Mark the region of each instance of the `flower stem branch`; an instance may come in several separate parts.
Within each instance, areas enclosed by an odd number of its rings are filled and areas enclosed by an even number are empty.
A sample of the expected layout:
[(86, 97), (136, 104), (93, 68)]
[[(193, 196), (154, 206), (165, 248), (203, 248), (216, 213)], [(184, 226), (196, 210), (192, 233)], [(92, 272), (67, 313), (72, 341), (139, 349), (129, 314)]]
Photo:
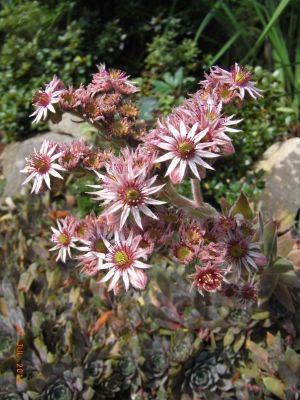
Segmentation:
[(179, 194), (178, 193), (175, 188), (172, 184), (171, 182), (168, 182), (165, 187), (165, 193), (166, 195), (170, 200), (173, 204), (179, 207), (190, 207), (194, 208), (195, 206), (195, 202)]
[(196, 179), (191, 179), (191, 185), (193, 197), (196, 207), (200, 207), (203, 203), (203, 197), (201, 191), (200, 182)]

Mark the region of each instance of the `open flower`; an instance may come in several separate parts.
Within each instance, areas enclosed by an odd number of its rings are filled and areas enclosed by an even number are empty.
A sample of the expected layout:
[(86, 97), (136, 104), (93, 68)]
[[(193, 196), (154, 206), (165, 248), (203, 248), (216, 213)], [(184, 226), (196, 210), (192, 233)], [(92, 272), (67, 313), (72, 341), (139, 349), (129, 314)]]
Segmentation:
[(49, 251), (54, 251), (59, 250), (56, 260), (57, 262), (60, 258), (64, 262), (66, 262), (67, 253), (71, 259), (71, 248), (76, 248), (75, 242), (78, 240), (74, 236), (74, 232), (77, 221), (72, 217), (67, 217), (62, 220), (57, 220), (58, 229), (51, 227), (53, 234), (51, 240), (56, 245)]
[(34, 181), (31, 193), (35, 192), (37, 194), (40, 190), (44, 180), (49, 189), (51, 189), (50, 182), (50, 175), (58, 178), (63, 179), (57, 170), (65, 171), (65, 168), (58, 164), (54, 162), (57, 159), (62, 156), (62, 152), (56, 153), (55, 152), (57, 145), (45, 140), (43, 143), (39, 152), (35, 150), (30, 156), (26, 158), (25, 168), (19, 172), (30, 173), (23, 183), (23, 185), (28, 183), (30, 180), (34, 179)]
[(195, 265), (196, 272), (189, 277), (192, 279), (192, 288), (195, 286), (199, 293), (203, 295), (203, 290), (209, 292), (215, 292), (220, 289), (221, 289), (222, 283), (225, 280), (224, 275), (225, 271), (215, 265), (209, 263), (207, 266), (203, 267)]
[(126, 291), (128, 290), (130, 284), (137, 289), (142, 289), (146, 286), (147, 280), (147, 275), (140, 269), (150, 268), (151, 266), (140, 261), (141, 258), (146, 258), (147, 254), (147, 251), (139, 247), (140, 242), (142, 238), (140, 235), (134, 236), (133, 231), (131, 231), (127, 239), (122, 235), (116, 234), (115, 240), (115, 244), (111, 245), (107, 240), (103, 238), (105, 244), (108, 250), (107, 254), (105, 256), (104, 262), (100, 269), (110, 269), (101, 282), (105, 282), (111, 279), (108, 290), (113, 290), (116, 286), (120, 278), (122, 277)]
[(59, 79), (54, 76), (51, 82), (47, 84), (45, 90), (38, 90), (35, 94), (33, 98), (33, 104), (37, 109), (29, 116), (35, 116), (34, 123), (38, 123), (42, 119), (46, 119), (48, 111), (54, 113), (56, 112), (53, 104), (60, 102), (60, 96), (63, 91), (63, 84)]
[(260, 252), (259, 247), (260, 244), (257, 242), (252, 242), (242, 237), (235, 237), (232, 235), (230, 235), (226, 243), (226, 247), (225, 260), (228, 264), (228, 266), (237, 269), (237, 277), (241, 276), (243, 266), (250, 274), (253, 270), (258, 271), (260, 266), (264, 266), (266, 263), (266, 259), (264, 255)]
[(183, 121), (180, 121), (180, 127), (179, 132), (172, 124), (167, 124), (169, 132), (172, 136), (164, 135), (161, 139), (157, 146), (162, 149), (167, 150), (168, 152), (154, 161), (156, 163), (172, 160), (166, 172), (166, 176), (170, 175), (178, 166), (179, 170), (179, 182), (181, 182), (184, 176), (187, 167), (189, 167), (194, 175), (200, 180), (200, 176), (198, 168), (214, 169), (211, 165), (204, 161), (203, 158), (213, 158), (218, 157), (218, 155), (202, 149), (210, 147), (213, 143), (208, 142), (200, 143), (201, 139), (203, 139), (209, 130), (205, 129), (197, 133), (198, 123), (195, 123), (188, 132), (187, 129)]
[[(141, 212), (151, 218), (157, 219), (157, 217), (150, 209), (147, 205), (160, 205), (166, 203), (162, 201), (150, 198), (150, 195), (159, 191), (165, 185), (152, 186), (155, 181), (157, 176), (147, 179), (146, 176), (145, 170), (133, 170), (130, 164), (130, 160), (128, 160), (128, 165), (120, 172), (118, 171), (112, 166), (110, 170), (110, 174), (105, 176), (98, 173), (97, 174), (102, 180), (102, 189), (91, 194), (97, 195), (96, 199), (104, 200), (104, 205), (111, 205), (102, 214), (106, 216), (121, 211), (120, 220), (120, 229), (123, 228), (130, 213), (132, 214), (137, 225), (142, 229)], [(100, 186), (94, 185), (92, 186), (97, 188)]]

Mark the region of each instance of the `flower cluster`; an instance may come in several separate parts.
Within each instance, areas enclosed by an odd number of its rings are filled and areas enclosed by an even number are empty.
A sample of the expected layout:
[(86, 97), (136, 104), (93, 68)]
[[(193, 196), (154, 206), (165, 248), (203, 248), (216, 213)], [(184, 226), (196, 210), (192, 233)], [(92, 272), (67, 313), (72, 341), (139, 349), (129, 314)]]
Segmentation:
[[(56, 77), (43, 90), (39, 90), (33, 98), (35, 122), (61, 114), (67, 111), (90, 123), (113, 144), (111, 149), (99, 149), (78, 140), (69, 145), (45, 141), (39, 152), (35, 150), (26, 160), (26, 164), (22, 172), (29, 174), (24, 183), (33, 180), (32, 192), (39, 193), (43, 188), (43, 181), (50, 190), (50, 177), (64, 178), (59, 172), (75, 174), (84, 169), (94, 175), (95, 183), (89, 186), (93, 190), (88, 192), (101, 207), (99, 215), (92, 214), (81, 220), (69, 216), (57, 222), (57, 228), (53, 228), (52, 241), (55, 245), (50, 251), (58, 251), (57, 260), (65, 261), (74, 252), (82, 273), (89, 276), (100, 276), (100, 282), (110, 281), (108, 289), (117, 293), (132, 286), (136, 289), (144, 289), (147, 283), (147, 276), (144, 270), (151, 266), (149, 259), (154, 251), (163, 253), (177, 264), (186, 265), (189, 270), (194, 268), (194, 273), (190, 275), (192, 286), (201, 293), (219, 291), (225, 295), (232, 292), (241, 304), (255, 299), (256, 293), (255, 275), (266, 262), (260, 250), (260, 244), (255, 238), (256, 230), (252, 222), (239, 213), (228, 212), (224, 214), (209, 211), (197, 216), (197, 209), (201, 204), (200, 181), (205, 178), (207, 170), (214, 170), (214, 160), (235, 152), (229, 133), (240, 131), (234, 126), (241, 122), (232, 115), (227, 116), (224, 111), (226, 104), (237, 100), (242, 101), (247, 93), (255, 99), (261, 95), (251, 78), (251, 73), (237, 63), (229, 71), (214, 66), (200, 84), (200, 90), (187, 99), (168, 116), (159, 120), (155, 129), (143, 133), (138, 141), (138, 107), (127, 97), (139, 91), (123, 71), (106, 69), (105, 65), (100, 65), (90, 84), (77, 88), (67, 87)], [(194, 199), (188, 199), (180, 195), (174, 187), (188, 177), (192, 180)], [(132, 147), (124, 147), (116, 151), (117, 136), (130, 136), (136, 140), (127, 140)]]
[(33, 103), (36, 109), (32, 115), (35, 116), (34, 122), (45, 120), (49, 117), (55, 122), (63, 112), (69, 112), (91, 123), (98, 129), (115, 136), (138, 136), (138, 129), (135, 125), (135, 121), (138, 116), (139, 110), (131, 101), (127, 100), (128, 96), (137, 92), (137, 87), (130, 81), (128, 76), (123, 71), (106, 69), (105, 65), (99, 65), (97, 73), (93, 74), (91, 83), (86, 86), (81, 85), (79, 88), (67, 87), (55, 76), (49, 84), (47, 84), (44, 90), (38, 90), (34, 96)]

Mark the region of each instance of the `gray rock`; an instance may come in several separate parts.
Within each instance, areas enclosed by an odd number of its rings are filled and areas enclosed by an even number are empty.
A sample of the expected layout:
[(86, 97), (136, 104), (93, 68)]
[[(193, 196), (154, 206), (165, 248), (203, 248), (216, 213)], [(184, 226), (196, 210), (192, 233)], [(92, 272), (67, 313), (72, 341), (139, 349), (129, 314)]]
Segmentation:
[(88, 123), (84, 122), (79, 118), (69, 113), (65, 113), (62, 115), (62, 119), (59, 123), (55, 124), (49, 120), (49, 127), (50, 131), (57, 133), (61, 133), (71, 135), (77, 139), (82, 139), (87, 140), (87, 131), (93, 129)]
[(300, 207), (300, 138), (293, 138), (281, 143), (276, 143), (269, 148), (264, 154), (262, 160), (257, 164), (256, 169), (262, 169), (266, 171), (266, 185), (261, 198), (261, 208), (264, 215), (268, 218), (274, 217), (279, 218), (287, 212), (292, 215), (296, 215), (297, 211)]
[(10, 144), (5, 147), (0, 157), (0, 167), (6, 180), (5, 187), (0, 200), (3, 200), (7, 197), (12, 197), (24, 191), (24, 189), (21, 185), (27, 175), (20, 173), (20, 170), (24, 168), (25, 161), (25, 157), (29, 155), (35, 148), (38, 150), (44, 140), (53, 140), (60, 142), (70, 143), (76, 138), (72, 136), (60, 134), (59, 133), (47, 132), (48, 133), (39, 134), (27, 140)]

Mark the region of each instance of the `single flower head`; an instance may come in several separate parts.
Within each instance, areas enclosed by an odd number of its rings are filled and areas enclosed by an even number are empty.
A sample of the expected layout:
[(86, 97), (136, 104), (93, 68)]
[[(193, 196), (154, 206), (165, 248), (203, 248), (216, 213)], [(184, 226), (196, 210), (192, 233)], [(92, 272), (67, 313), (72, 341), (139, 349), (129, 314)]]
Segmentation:
[(221, 289), (222, 283), (225, 280), (224, 275), (225, 271), (220, 268), (219, 267), (209, 263), (206, 267), (197, 266), (195, 267), (196, 271), (194, 274), (190, 275), (190, 277), (192, 280), (192, 288), (195, 287), (199, 292), (199, 293), (203, 295), (203, 291), (211, 292), (215, 292)]
[(193, 247), (191, 244), (185, 243), (181, 241), (181, 242), (177, 243), (172, 246), (172, 255), (175, 260), (176, 261), (182, 264), (188, 265), (189, 264), (193, 261), (194, 261), (197, 255), (197, 250), (194, 245)]
[(46, 85), (45, 90), (38, 90), (35, 94), (32, 102), (36, 109), (30, 116), (35, 116), (34, 123), (38, 123), (42, 119), (46, 119), (49, 111), (55, 113), (56, 111), (53, 105), (60, 101), (60, 96), (63, 92), (63, 85), (61, 81), (55, 77), (54, 77), (50, 83)]
[(71, 259), (71, 248), (76, 248), (75, 242), (77, 241), (74, 235), (75, 225), (76, 227), (76, 222), (75, 218), (71, 217), (67, 217), (62, 220), (57, 220), (58, 229), (51, 227), (53, 234), (51, 240), (56, 245), (49, 251), (54, 251), (58, 250), (58, 255), (56, 261), (60, 259), (64, 262), (66, 262), (67, 253)]
[(254, 271), (258, 271), (259, 267), (266, 264), (266, 259), (259, 249), (259, 242), (253, 242), (255, 243), (250, 242), (249, 238), (245, 238), (237, 236), (230, 235), (226, 243), (226, 247), (225, 260), (229, 268), (234, 268), (233, 272), (236, 273), (236, 277), (239, 278), (241, 275), (244, 267), (250, 275)]
[[(150, 210), (149, 205), (158, 205), (163, 204), (166, 202), (150, 198), (149, 196), (160, 191), (164, 185), (152, 186), (155, 181), (157, 176), (154, 176), (148, 179), (146, 176), (145, 170), (133, 170), (130, 158), (127, 162), (128, 164), (123, 166), (122, 172), (117, 171), (113, 166), (110, 169), (110, 174), (104, 176), (104, 175), (97, 174), (102, 181), (101, 189), (97, 192), (91, 193), (97, 196), (96, 199), (104, 200), (104, 204), (110, 207), (104, 210), (103, 215), (107, 216), (113, 213), (120, 213), (120, 229), (123, 228), (130, 214), (132, 215), (134, 220), (139, 227), (143, 229), (142, 225), (141, 212), (151, 218), (157, 219), (156, 215)], [(96, 187), (100, 186), (92, 186)]]
[(39, 152), (35, 150), (30, 156), (25, 159), (25, 168), (19, 172), (30, 174), (23, 183), (23, 185), (28, 183), (30, 180), (34, 179), (33, 187), (31, 192), (38, 193), (42, 186), (43, 180), (49, 189), (51, 189), (50, 184), (50, 175), (58, 178), (63, 179), (63, 178), (57, 170), (64, 171), (66, 169), (54, 161), (62, 156), (62, 152), (56, 153), (57, 145), (45, 140), (43, 143)]
[(116, 286), (120, 278), (122, 278), (126, 291), (129, 289), (130, 284), (137, 289), (143, 289), (146, 285), (147, 281), (147, 277), (143, 270), (144, 269), (152, 267), (151, 266), (140, 261), (141, 258), (145, 258), (147, 251), (143, 249), (139, 246), (142, 238), (140, 235), (134, 236), (133, 231), (131, 231), (126, 239), (123, 234), (117, 234), (115, 238), (115, 244), (110, 244), (105, 238), (104, 241), (108, 250), (108, 251), (105, 257), (103, 265), (99, 268), (102, 270), (107, 269), (109, 270), (101, 282), (105, 282), (111, 279), (108, 290), (113, 290)]
[(187, 167), (191, 170), (191, 171), (199, 180), (201, 179), (198, 168), (205, 168), (213, 170), (214, 168), (202, 159), (205, 158), (215, 158), (219, 155), (203, 150), (213, 144), (209, 142), (202, 143), (199, 141), (204, 138), (208, 130), (206, 129), (202, 131), (198, 132), (198, 123), (195, 123), (192, 128), (188, 131), (183, 121), (180, 121), (180, 127), (178, 131), (174, 126), (168, 124), (169, 134), (162, 136), (160, 142), (156, 145), (160, 148), (168, 151), (168, 152), (154, 161), (156, 163), (171, 160), (165, 176), (170, 175), (178, 166), (179, 170), (179, 183), (183, 180)]

